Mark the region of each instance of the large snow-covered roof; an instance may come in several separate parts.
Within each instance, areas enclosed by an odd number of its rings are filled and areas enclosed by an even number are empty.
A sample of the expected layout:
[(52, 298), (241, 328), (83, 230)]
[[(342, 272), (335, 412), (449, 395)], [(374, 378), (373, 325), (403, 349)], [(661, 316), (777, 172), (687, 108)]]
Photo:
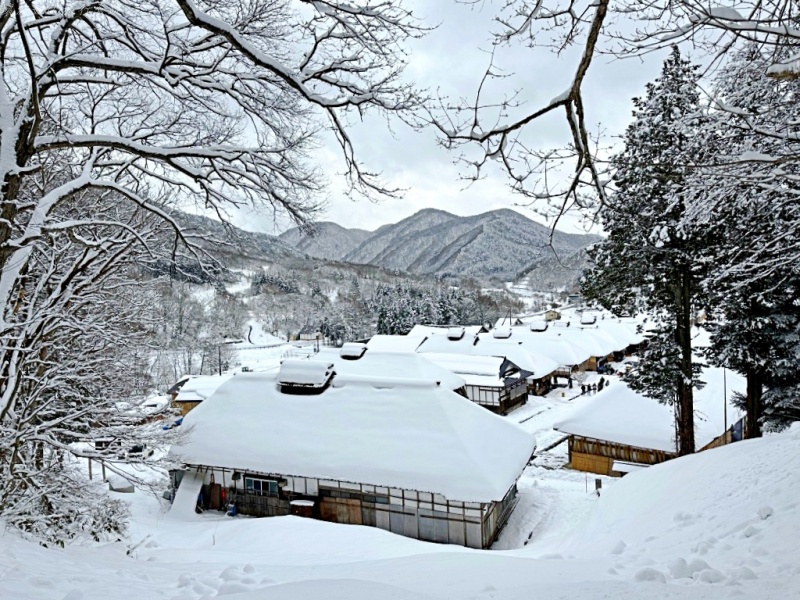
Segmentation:
[(513, 329), (512, 336), (506, 340), (495, 340), (481, 333), (479, 345), (485, 342), (493, 342), (519, 345), (527, 350), (532, 351), (551, 359), (558, 365), (571, 366), (578, 365), (588, 360), (591, 356), (590, 352), (581, 346), (575, 344), (564, 338), (557, 335), (546, 335), (547, 331), (537, 332), (532, 332), (524, 325)]
[(400, 335), (390, 335), (381, 334), (373, 336), (367, 343), (367, 347), (371, 350), (386, 352), (414, 352), (425, 340), (426, 336)]
[(559, 363), (539, 352), (534, 351), (531, 347), (524, 347), (519, 344), (511, 344), (504, 340), (496, 340), (492, 338), (480, 339), (478, 344), (474, 347), (475, 351), (483, 355), (488, 355), (505, 357), (520, 368), (530, 372), (532, 378), (537, 379), (548, 376), (558, 369)]
[(443, 330), (438, 333), (431, 333), (427, 337), (417, 349), (418, 352), (460, 353), (467, 354), (476, 354), (474, 348), (477, 334), (472, 334), (465, 332), (464, 336), (459, 339), (451, 339), (447, 334), (447, 330)]
[(599, 357), (605, 356), (620, 348), (614, 348), (615, 344), (605, 336), (599, 335), (598, 329), (584, 328), (577, 326), (566, 326), (566, 323), (552, 324), (546, 332), (534, 332), (534, 335), (546, 337), (552, 337), (565, 339), (589, 352), (590, 356)]
[(625, 322), (621, 319), (609, 317), (610, 318), (598, 319), (595, 324), (598, 328), (603, 331), (614, 337), (618, 344), (628, 346), (641, 343), (647, 338), (644, 334), (636, 332), (636, 325), (629, 322)]
[(505, 359), (499, 357), (448, 353), (430, 352), (432, 353), (424, 353), (425, 358), (445, 369), (449, 370), (463, 378), (467, 385), (501, 388), (505, 386), (505, 382), (500, 376), (501, 367)]
[(432, 362), (448, 370), (461, 375), (470, 374), (499, 377), (501, 367), (504, 361), (502, 357), (436, 352), (426, 352), (422, 355)]
[[(623, 381), (607, 387), (583, 407), (577, 410), (568, 418), (555, 424), (553, 428), (565, 433), (637, 447), (676, 452), (674, 416), (673, 408), (633, 391)], [(742, 377), (729, 371), (725, 373), (719, 368), (706, 368), (701, 378), (707, 384), (700, 390), (695, 390), (695, 440), (697, 448), (703, 447), (726, 430), (725, 411), (727, 406), (727, 427), (741, 418), (742, 412), (730, 404), (734, 391), (743, 392), (747, 385)], [(727, 404), (724, 399), (727, 393)]]
[(444, 326), (422, 325), (417, 324), (412, 327), (407, 336), (418, 337), (427, 337), (431, 335), (446, 335), (455, 329), (463, 329), (465, 337), (473, 337), (482, 330), (482, 326), (478, 325), (468, 326), (452, 326), (448, 325)]
[(334, 363), (334, 369), (338, 376), (365, 376), (384, 377), (394, 379), (425, 380), (433, 383), (438, 381), (445, 389), (456, 390), (466, 385), (464, 379), (449, 370), (438, 365), (427, 359), (424, 355), (411, 352), (379, 352), (369, 347), (361, 358), (355, 360), (342, 358), (336, 349), (322, 349), (313, 359)]
[(175, 399), (175, 402), (202, 402), (212, 394), (225, 382), (232, 376), (224, 373), (224, 375), (202, 376), (191, 377), (182, 385)]
[(501, 500), (520, 475), (534, 449), (536, 441), (529, 433), (449, 390), (427, 382), (389, 384), (366, 377), (334, 377), (333, 385), (320, 394), (304, 396), (283, 394), (277, 389), (275, 373), (246, 373), (231, 379), (184, 419), (189, 427), (186, 439), (171, 450), (171, 455), (187, 465), (203, 465), (286, 476), (304, 476), (439, 493), (451, 500), (485, 502)]
[[(529, 348), (523, 348), (518, 344), (510, 344), (511, 338), (495, 339), (491, 334), (467, 335), (458, 340), (449, 339), (445, 334), (430, 335), (418, 349), (420, 353), (427, 355), (432, 353), (464, 356), (497, 357), (507, 359), (521, 369), (530, 372), (532, 377), (537, 379), (553, 373), (559, 367), (558, 363), (548, 357)], [(465, 372), (460, 370), (455, 372), (460, 373)]]

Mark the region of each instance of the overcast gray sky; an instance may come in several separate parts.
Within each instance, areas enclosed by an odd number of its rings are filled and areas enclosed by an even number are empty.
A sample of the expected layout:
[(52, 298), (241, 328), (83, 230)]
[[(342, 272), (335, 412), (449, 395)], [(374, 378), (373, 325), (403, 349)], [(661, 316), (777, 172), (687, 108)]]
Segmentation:
[[(386, 223), (396, 222), (424, 208), (436, 208), (460, 215), (471, 215), (499, 208), (513, 208), (529, 217), (546, 222), (529, 209), (519, 206), (525, 200), (509, 190), (507, 178), (499, 170), (487, 173), (487, 178), (471, 185), (459, 178), (467, 172), (453, 161), (458, 157), (437, 146), (434, 131), (415, 131), (398, 122), (389, 129), (383, 121), (376, 119), (352, 129), (359, 156), (370, 170), (381, 172), (388, 184), (408, 189), (403, 198), (375, 203), (363, 200), (354, 201), (346, 197), (341, 177), (337, 176), (344, 166), (334, 144), (329, 144), (320, 150), (319, 157), (330, 183), (328, 208), (322, 219), (336, 222), (344, 226), (373, 230)], [(439, 26), (424, 38), (413, 42), (407, 78), (420, 86), (453, 98), (472, 97), (488, 64), (492, 18), (499, 3), (488, 0), (473, 7), (446, 0), (413, 0), (410, 4), (426, 24)], [(615, 62), (604, 55), (596, 57), (586, 82), (585, 91), (589, 123), (598, 124), (612, 141), (623, 132), (630, 119), (632, 98), (643, 93), (645, 83), (655, 77), (666, 52)], [(559, 56), (547, 50), (517, 47), (503, 50), (494, 61), (511, 77), (495, 83), (494, 90), (497, 95), (516, 90), (524, 104), (518, 111), (525, 111), (547, 103), (567, 88), (574, 72), (578, 56), (572, 52)], [(557, 147), (567, 142), (570, 135), (560, 112), (527, 132), (527, 141), (541, 147)], [(272, 218), (249, 215), (240, 219), (238, 225), (275, 234), (287, 225)], [(562, 221), (560, 228), (569, 231), (583, 230), (577, 215)]]

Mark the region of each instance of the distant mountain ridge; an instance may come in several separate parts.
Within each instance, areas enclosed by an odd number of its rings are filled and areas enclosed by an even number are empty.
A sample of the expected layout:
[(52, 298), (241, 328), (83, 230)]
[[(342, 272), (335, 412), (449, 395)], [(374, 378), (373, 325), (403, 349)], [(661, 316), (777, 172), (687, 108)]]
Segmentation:
[(492, 278), (504, 281), (511, 281), (532, 270), (541, 261), (553, 258), (566, 259), (598, 240), (599, 236), (555, 232), (550, 245), (550, 229), (512, 210), (502, 209), (467, 217), (461, 217), (435, 209), (425, 209), (393, 225), (384, 226), (343, 257), (344, 261), (442, 277), (474, 277), (478, 279)]
[(278, 239), (282, 242), (313, 257), (331, 260), (339, 260), (357, 247), (374, 233), (369, 231), (360, 229), (347, 229), (335, 223), (326, 221), (312, 224), (309, 232), (297, 227), (293, 228), (279, 235)]
[(467, 217), (461, 217), (436, 209), (424, 209), (397, 223), (384, 225), (373, 232), (345, 228), (333, 222), (313, 223), (311, 231), (293, 228), (276, 237), (268, 234), (246, 232), (204, 217), (182, 214), (178, 220), (191, 231), (207, 234), (225, 243), (215, 248), (215, 254), (262, 260), (284, 265), (288, 268), (311, 261), (337, 261), (426, 277), (453, 279), (470, 277), (483, 281), (507, 282), (526, 277), (527, 285), (538, 292), (573, 288), (587, 264), (585, 248), (600, 239), (597, 235), (568, 234), (555, 230), (550, 244), (550, 229), (512, 210), (502, 209)]

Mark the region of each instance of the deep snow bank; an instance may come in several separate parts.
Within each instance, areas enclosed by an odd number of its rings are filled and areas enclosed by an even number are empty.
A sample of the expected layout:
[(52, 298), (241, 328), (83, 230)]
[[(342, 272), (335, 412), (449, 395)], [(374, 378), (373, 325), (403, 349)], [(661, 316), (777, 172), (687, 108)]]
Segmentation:
[(423, 543), (366, 527), (340, 526), (292, 517), (267, 519), (232, 519), (206, 514), (182, 520), (163, 517), (149, 497), (138, 492), (132, 495), (135, 519), (130, 542), (61, 549), (43, 548), (0, 529), (0, 597), (33, 600), (154, 600), (200, 600), (224, 595), (234, 600), (315, 598), (323, 594), (333, 600), (371, 600), (378, 597), (394, 600), (450, 599), (505, 600), (555, 599), (712, 600), (734, 596), (752, 600), (783, 600), (800, 596), (800, 427), (784, 434), (741, 443), (663, 464), (626, 477), (603, 492), (594, 512), (570, 539), (508, 552), (487, 552)]
[(750, 440), (672, 461), (630, 475), (604, 492), (591, 518), (562, 548), (565, 553), (577, 556), (614, 556), (626, 571), (636, 569), (635, 577), (643, 578), (731, 582), (762, 577), (777, 578), (800, 575), (800, 423), (785, 433), (758, 440)]

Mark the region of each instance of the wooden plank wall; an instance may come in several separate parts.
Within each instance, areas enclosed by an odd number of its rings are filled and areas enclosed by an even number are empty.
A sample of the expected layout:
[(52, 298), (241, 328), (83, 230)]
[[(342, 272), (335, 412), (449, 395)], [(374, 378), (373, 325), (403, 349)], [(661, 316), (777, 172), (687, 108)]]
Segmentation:
[(569, 436), (569, 467), (577, 470), (613, 476), (618, 474), (611, 469), (613, 461), (617, 460), (648, 465), (657, 464), (676, 457), (675, 453), (666, 452), (661, 450), (640, 448), (577, 436)]
[(611, 466), (614, 460), (607, 457), (577, 452), (573, 452), (570, 462), (568, 466), (573, 469), (581, 471), (605, 475), (611, 475)]

